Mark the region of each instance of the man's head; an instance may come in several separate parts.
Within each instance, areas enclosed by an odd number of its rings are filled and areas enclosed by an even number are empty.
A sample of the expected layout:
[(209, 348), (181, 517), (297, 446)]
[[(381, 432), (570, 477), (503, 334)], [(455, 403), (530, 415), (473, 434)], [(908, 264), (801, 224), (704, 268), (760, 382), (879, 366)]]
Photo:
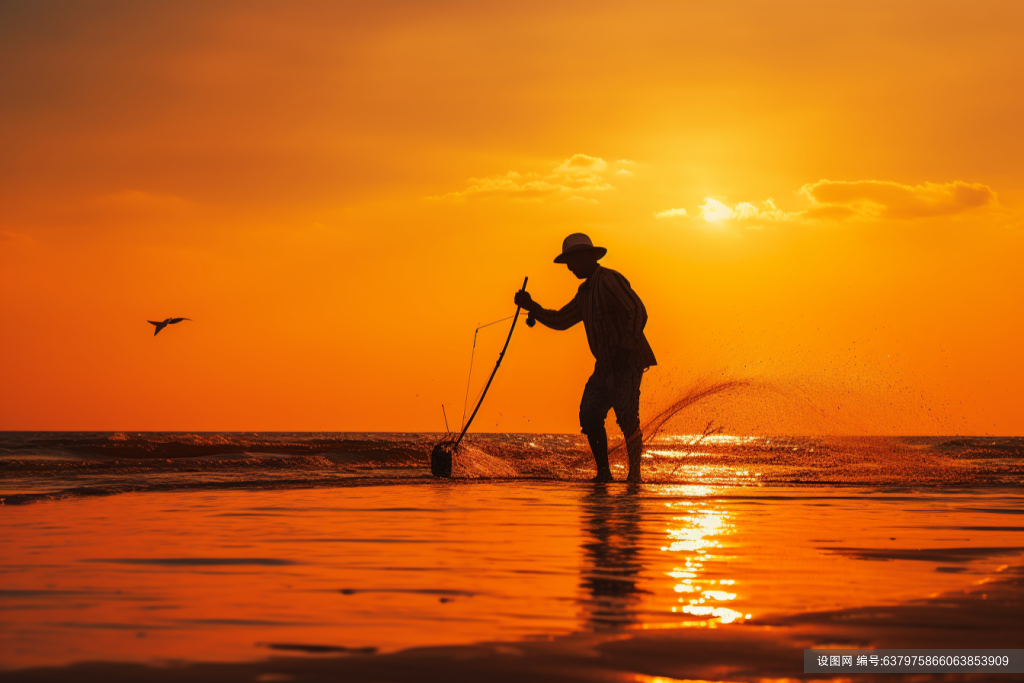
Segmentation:
[(563, 242), (561, 254), (554, 259), (555, 263), (564, 263), (575, 276), (580, 279), (587, 279), (598, 267), (597, 261), (605, 255), (607, 250), (602, 247), (595, 247), (588, 236), (582, 233), (575, 233), (568, 236)]
[(579, 279), (587, 279), (597, 269), (599, 257), (595, 251), (581, 251), (567, 254), (564, 262), (570, 271)]

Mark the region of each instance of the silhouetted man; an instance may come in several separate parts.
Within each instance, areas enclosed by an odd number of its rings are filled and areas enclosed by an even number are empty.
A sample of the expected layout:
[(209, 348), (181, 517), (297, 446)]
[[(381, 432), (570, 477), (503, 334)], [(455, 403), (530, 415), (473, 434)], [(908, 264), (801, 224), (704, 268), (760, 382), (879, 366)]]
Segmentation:
[(625, 278), (617, 272), (600, 266), (597, 261), (608, 252), (605, 248), (594, 246), (587, 235), (575, 232), (563, 241), (562, 252), (553, 262), (565, 264), (577, 278), (584, 280), (573, 300), (557, 311), (542, 308), (525, 290), (516, 293), (515, 302), (545, 326), (557, 330), (565, 330), (580, 322), (584, 324), (590, 348), (596, 360), (595, 369), (584, 390), (579, 414), (582, 431), (587, 437), (597, 465), (596, 483), (613, 480), (608, 461), (608, 445), (605, 422), (608, 411), (614, 407), (617, 421), (626, 439), (629, 463), (628, 482), (640, 483), (642, 438), (639, 416), (639, 397), (643, 372), (657, 362), (643, 331), (647, 320), (646, 309)]

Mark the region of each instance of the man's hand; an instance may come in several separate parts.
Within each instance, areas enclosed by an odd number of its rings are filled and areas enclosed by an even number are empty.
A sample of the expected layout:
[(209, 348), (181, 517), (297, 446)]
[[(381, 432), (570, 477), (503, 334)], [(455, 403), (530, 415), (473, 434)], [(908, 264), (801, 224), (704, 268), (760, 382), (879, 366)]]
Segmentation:
[(524, 290), (520, 290), (515, 293), (514, 302), (518, 306), (529, 312), (537, 310), (541, 308), (532, 298), (530, 294)]

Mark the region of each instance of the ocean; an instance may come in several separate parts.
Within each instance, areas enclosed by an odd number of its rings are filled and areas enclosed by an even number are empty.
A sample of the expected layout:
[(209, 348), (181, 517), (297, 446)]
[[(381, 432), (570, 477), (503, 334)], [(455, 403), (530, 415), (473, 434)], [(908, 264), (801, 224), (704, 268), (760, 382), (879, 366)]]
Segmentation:
[[(429, 480), (429, 451), (444, 434), (87, 432), (0, 432), (0, 498), (6, 506), (36, 501), (131, 492), (378, 485)], [(692, 483), (753, 486), (789, 484), (809, 485), (912, 487), (925, 486), (1015, 486), (1024, 482), (1024, 437), (818, 437), (694, 435), (658, 435), (646, 442), (644, 457), (645, 480), (657, 484)], [(455, 462), (453, 474), (458, 479), (581, 481), (593, 476), (592, 461), (585, 439), (581, 435), (471, 434)], [(612, 443), (613, 471), (625, 477), (625, 451)]]

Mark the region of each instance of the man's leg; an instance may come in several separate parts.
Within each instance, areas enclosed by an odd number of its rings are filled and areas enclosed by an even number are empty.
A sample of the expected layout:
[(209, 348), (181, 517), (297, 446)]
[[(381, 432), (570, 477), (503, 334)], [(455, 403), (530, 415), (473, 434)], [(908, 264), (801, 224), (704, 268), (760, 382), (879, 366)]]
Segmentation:
[(640, 427), (639, 408), (640, 386), (643, 375), (642, 368), (621, 373), (623, 382), (617, 388), (614, 407), (617, 421), (626, 440), (629, 467), (627, 482), (632, 483), (641, 483), (642, 432)]
[(642, 447), (642, 433), (639, 427), (627, 441), (627, 448), (629, 467), (627, 478), (628, 483), (642, 483), (641, 469)]
[(595, 482), (609, 482), (614, 480), (610, 470), (608, 455), (607, 434), (603, 428), (598, 432), (593, 431), (587, 434), (588, 441), (594, 457), (597, 469), (597, 473), (593, 480)]
[(579, 414), (582, 431), (586, 435), (595, 460), (597, 472), (594, 482), (604, 482), (613, 480), (609, 465), (608, 456), (607, 436), (605, 428), (605, 419), (611, 406), (602, 382), (595, 373), (588, 381), (585, 387), (581, 401)]

